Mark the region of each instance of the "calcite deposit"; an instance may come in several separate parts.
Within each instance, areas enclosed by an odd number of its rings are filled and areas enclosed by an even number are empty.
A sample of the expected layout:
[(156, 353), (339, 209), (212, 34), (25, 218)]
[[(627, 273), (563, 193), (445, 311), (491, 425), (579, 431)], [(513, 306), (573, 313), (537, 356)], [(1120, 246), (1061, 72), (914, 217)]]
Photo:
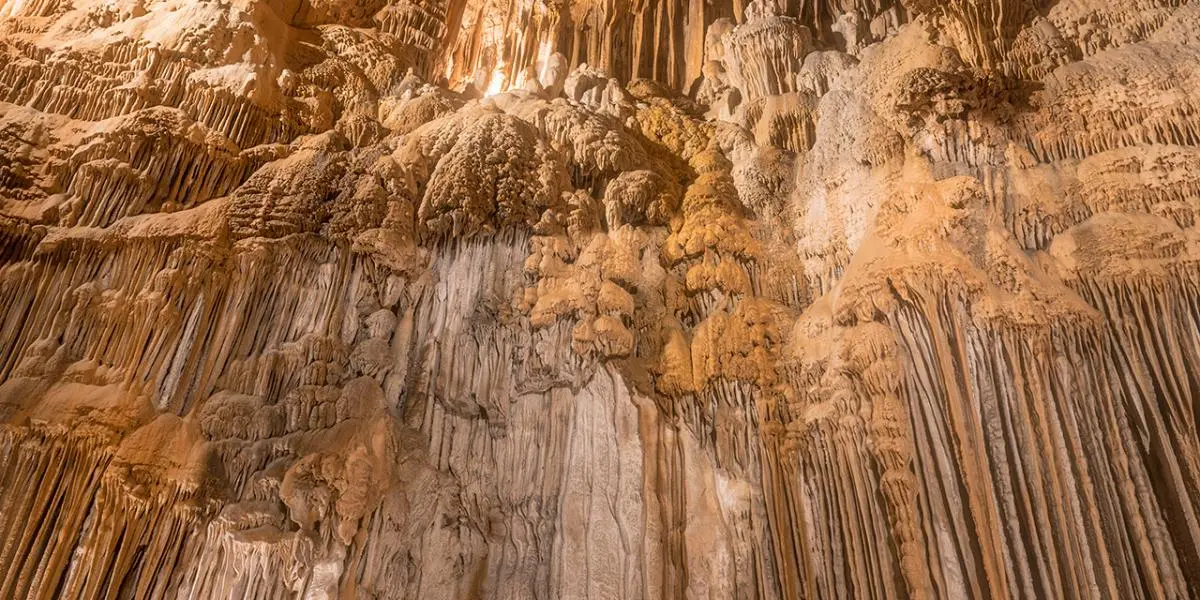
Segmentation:
[(1200, 3), (1162, 0), (0, 0), (0, 598), (9, 599), (867, 599), (1200, 599)]

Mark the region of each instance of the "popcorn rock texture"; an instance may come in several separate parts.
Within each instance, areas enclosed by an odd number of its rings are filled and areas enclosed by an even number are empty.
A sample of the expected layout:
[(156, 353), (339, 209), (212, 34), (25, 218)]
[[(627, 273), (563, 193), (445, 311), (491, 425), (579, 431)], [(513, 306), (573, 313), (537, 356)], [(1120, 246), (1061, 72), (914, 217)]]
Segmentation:
[(776, 0), (604, 2), (581, 0), (0, 0), (0, 598), (363, 599), (1200, 599), (1200, 6), (1181, 0)]

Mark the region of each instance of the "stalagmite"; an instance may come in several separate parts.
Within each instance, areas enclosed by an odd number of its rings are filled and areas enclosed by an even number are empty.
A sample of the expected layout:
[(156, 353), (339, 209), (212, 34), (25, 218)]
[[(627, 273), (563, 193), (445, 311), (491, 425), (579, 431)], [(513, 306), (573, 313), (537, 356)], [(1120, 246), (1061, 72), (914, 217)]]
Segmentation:
[(1200, 52), (1200, 5), (1182, 0), (645, 0), (0, 0), (0, 598), (345, 599), (1200, 599)]

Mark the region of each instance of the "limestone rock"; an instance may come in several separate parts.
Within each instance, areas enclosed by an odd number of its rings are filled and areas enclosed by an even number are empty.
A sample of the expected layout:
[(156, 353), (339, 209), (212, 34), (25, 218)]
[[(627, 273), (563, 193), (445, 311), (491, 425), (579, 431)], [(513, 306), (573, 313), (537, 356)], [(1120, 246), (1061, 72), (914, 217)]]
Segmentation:
[(1180, 0), (750, 0), (611, 2), (596, 0), (0, 0), (0, 598), (658, 599), (981, 598), (1200, 599), (1200, 6)]

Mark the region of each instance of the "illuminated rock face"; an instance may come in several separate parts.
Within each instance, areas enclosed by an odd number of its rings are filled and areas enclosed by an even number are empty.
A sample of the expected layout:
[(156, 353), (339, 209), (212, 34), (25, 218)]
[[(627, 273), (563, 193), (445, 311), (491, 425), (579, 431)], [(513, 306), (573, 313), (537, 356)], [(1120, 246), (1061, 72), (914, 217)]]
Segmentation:
[(700, 1), (300, 0), (0, 0), (0, 598), (406, 598), (435, 599), (1200, 598), (1200, 6), (1180, 0)]

